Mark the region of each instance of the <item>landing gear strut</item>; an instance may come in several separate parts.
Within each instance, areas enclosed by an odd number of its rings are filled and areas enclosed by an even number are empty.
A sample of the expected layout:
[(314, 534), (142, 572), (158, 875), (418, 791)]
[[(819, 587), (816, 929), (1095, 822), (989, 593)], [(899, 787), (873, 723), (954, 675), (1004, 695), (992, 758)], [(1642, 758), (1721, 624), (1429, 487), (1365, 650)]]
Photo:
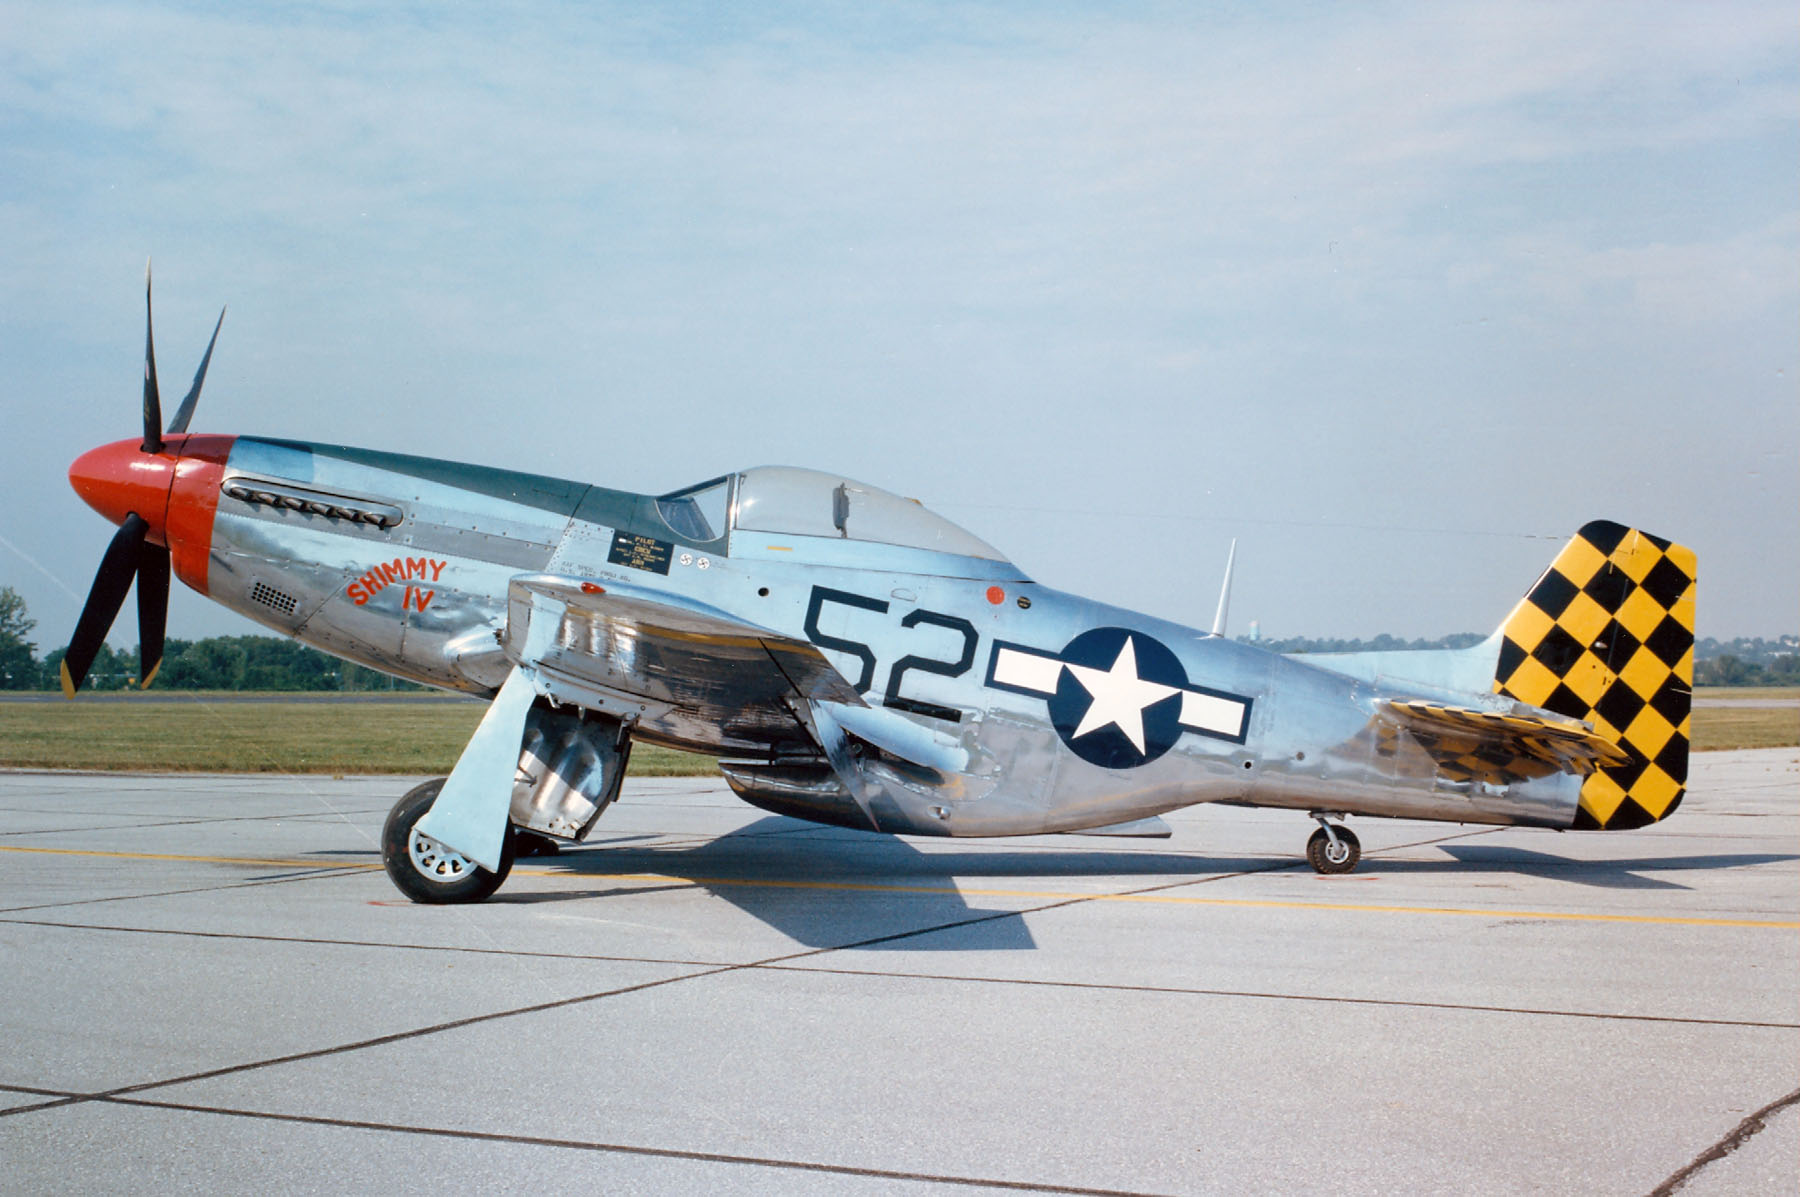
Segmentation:
[(1313, 816), (1320, 824), (1307, 843), (1307, 859), (1316, 872), (1327, 875), (1348, 873), (1355, 869), (1360, 860), (1361, 852), (1358, 837), (1346, 827), (1329, 821), (1331, 815), (1318, 813)]
[(382, 833), (382, 859), (391, 881), (412, 901), (425, 904), (476, 903), (492, 895), (507, 878), (515, 857), (514, 831), (508, 827), (498, 872), (490, 872), (450, 847), (418, 832), (415, 826), (432, 806), (446, 779), (437, 778), (417, 786), (400, 799), (388, 816)]

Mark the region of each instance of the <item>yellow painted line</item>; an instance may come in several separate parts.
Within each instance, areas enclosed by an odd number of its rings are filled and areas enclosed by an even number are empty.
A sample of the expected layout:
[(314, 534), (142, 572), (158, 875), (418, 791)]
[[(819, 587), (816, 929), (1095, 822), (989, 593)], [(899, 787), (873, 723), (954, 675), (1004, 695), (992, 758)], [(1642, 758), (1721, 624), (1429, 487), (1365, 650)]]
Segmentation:
[(379, 869), (381, 863), (343, 862), (324, 862), (313, 860), (284, 860), (260, 858), (240, 858), (204, 855), (172, 854), (110, 851), (7, 845), (0, 845), (0, 852), (137, 860), (228, 864), (261, 867), (307, 868), (325, 870), (348, 869)]
[[(913, 886), (770, 879), (698, 878), (653, 874), (580, 874), (581, 879), (665, 884), (674, 883), (699, 887), (746, 887), (1008, 898), (1035, 900), (1077, 900), (1249, 908), (1342, 911), (1372, 913), (1421, 914), (1660, 925), (1751, 927), (1800, 930), (1800, 920), (1792, 921), (1611, 914), (1522, 910), (1411, 906), (1198, 897), (1164, 893), (1094, 893), (967, 888), (952, 886)], [(518, 869), (521, 875), (556, 877), (577, 876), (546, 869)]]
[[(1741, 927), (1800, 930), (1800, 921), (1633, 915), (1527, 910), (1438, 907), (1201, 897), (1164, 893), (1094, 893), (930, 886), (886, 885), (779, 879), (701, 878), (649, 873), (577, 873), (545, 868), (516, 868), (514, 873), (523, 876), (667, 885), (671, 883), (694, 888), (733, 887), (1024, 899), (1039, 901), (1127, 902), (1252, 909), (1279, 909), (1369, 913), (1412, 914), (1658, 925)], [(328, 870), (351, 869), (373, 871), (382, 868), (379, 862), (287, 860), (0, 845), (0, 852), (140, 860)]]

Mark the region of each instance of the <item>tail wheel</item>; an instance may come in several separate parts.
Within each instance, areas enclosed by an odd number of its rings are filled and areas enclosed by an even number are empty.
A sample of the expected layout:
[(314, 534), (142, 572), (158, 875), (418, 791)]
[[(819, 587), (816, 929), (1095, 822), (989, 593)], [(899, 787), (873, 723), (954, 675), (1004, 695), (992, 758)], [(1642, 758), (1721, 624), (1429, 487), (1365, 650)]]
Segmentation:
[(1360, 860), (1361, 853), (1360, 842), (1354, 833), (1344, 826), (1335, 826), (1332, 830), (1336, 838), (1336, 844), (1323, 826), (1315, 830), (1307, 843), (1307, 860), (1317, 873), (1328, 875), (1348, 873), (1355, 869)]
[(382, 858), (385, 869), (396, 887), (412, 901), (427, 904), (471, 903), (481, 901), (492, 895), (507, 878), (514, 861), (513, 835), (510, 827), (505, 839), (498, 872), (491, 872), (447, 846), (418, 832), (416, 826), (435, 801), (446, 779), (437, 778), (417, 786), (400, 799), (388, 816), (382, 833)]

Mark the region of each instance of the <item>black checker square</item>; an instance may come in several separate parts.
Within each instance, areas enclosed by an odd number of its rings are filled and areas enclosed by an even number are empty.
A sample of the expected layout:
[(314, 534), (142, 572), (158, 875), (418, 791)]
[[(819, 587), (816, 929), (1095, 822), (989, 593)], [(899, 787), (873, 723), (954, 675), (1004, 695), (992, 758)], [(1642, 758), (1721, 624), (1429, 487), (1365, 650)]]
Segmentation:
[(1641, 642), (1616, 620), (1611, 620), (1590, 648), (1614, 674), (1621, 672), (1641, 646)]
[(1678, 784), (1685, 784), (1687, 777), (1689, 745), (1686, 737), (1678, 734), (1670, 738), (1656, 758), (1655, 764), (1659, 768)]
[(1649, 766), (1649, 760), (1627, 741), (1620, 745), (1625, 748), (1630, 758), (1625, 764), (1605, 767), (1603, 772), (1617, 784), (1622, 790), (1629, 791)]
[(1628, 727), (1646, 705), (1646, 701), (1621, 680), (1615, 680), (1595, 705), (1594, 711), (1621, 732)]
[(1676, 667), (1693, 643), (1693, 633), (1672, 616), (1666, 616), (1643, 642), (1658, 659), (1671, 668)]
[(1554, 675), (1560, 678), (1567, 677), (1585, 651), (1585, 647), (1560, 626), (1553, 626), (1532, 651), (1532, 655)]
[(1590, 709), (1587, 703), (1565, 685), (1559, 683), (1543, 704), (1544, 709), (1576, 719), (1584, 719), (1588, 716)]
[(1582, 590), (1609, 614), (1616, 614), (1631, 590), (1632, 584), (1630, 577), (1609, 560), (1600, 567)]
[(1658, 820), (1630, 797), (1626, 796), (1605, 824), (1606, 830), (1629, 830), (1651, 825)]
[(1679, 728), (1691, 711), (1691, 689), (1672, 674), (1666, 678), (1649, 700), (1649, 705), (1673, 726)]
[(1599, 550), (1602, 555), (1610, 556), (1630, 530), (1623, 525), (1612, 521), (1599, 520), (1591, 522), (1581, 528), (1578, 534)]
[(1528, 600), (1553, 619), (1559, 618), (1580, 590), (1575, 584), (1552, 567), (1542, 577), (1528, 596)]
[(1667, 556), (1663, 556), (1646, 576), (1640, 585), (1657, 603), (1666, 609), (1672, 609), (1692, 584), (1693, 579)]
[(1519, 667), (1528, 657), (1527, 651), (1509, 636), (1503, 636), (1499, 654), (1496, 672), (1496, 680), (1503, 685), (1509, 682)]

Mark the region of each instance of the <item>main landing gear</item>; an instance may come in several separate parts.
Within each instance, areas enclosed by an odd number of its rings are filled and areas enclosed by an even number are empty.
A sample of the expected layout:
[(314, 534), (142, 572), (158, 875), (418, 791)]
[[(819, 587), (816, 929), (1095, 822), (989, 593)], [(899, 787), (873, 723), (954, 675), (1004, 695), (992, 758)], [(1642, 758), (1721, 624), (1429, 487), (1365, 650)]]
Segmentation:
[(1311, 816), (1321, 824), (1310, 837), (1307, 846), (1307, 859), (1316, 872), (1327, 875), (1348, 873), (1355, 869), (1360, 860), (1361, 850), (1357, 836), (1346, 827), (1329, 821), (1335, 814), (1331, 812), (1316, 812)]
[(507, 877), (513, 865), (516, 849), (514, 829), (508, 826), (498, 872), (490, 872), (458, 852), (417, 831), (416, 826), (435, 801), (446, 779), (438, 778), (419, 785), (405, 795), (390, 812), (382, 833), (382, 860), (387, 873), (398, 889), (414, 902), (432, 904), (480, 902), (493, 894)]

